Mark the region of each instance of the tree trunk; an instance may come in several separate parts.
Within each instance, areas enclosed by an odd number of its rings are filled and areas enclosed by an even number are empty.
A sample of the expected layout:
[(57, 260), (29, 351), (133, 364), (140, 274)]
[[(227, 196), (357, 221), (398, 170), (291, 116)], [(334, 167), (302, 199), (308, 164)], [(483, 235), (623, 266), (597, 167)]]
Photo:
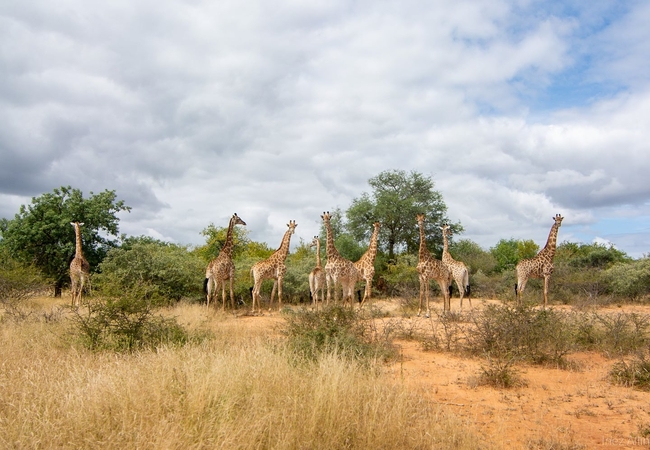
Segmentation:
[(62, 296), (62, 292), (63, 282), (59, 280), (59, 281), (56, 282), (54, 288), (54, 296), (55, 298), (59, 298)]

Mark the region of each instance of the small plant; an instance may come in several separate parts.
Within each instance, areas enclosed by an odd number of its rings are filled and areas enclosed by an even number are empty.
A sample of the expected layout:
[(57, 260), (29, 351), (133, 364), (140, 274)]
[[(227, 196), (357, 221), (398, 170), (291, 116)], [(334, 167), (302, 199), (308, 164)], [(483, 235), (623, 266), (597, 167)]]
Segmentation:
[(72, 318), (74, 326), (84, 345), (89, 349), (96, 350), (131, 351), (144, 348), (153, 348), (166, 344), (181, 345), (186, 343), (189, 337), (184, 328), (173, 319), (154, 315), (152, 307), (147, 301), (130, 298), (103, 300), (91, 300), (86, 307), (74, 311)]
[(471, 351), (485, 353), (498, 357), (504, 357), (512, 355), (522, 360), (537, 364), (553, 363), (560, 366), (564, 365), (564, 357), (573, 347), (572, 329), (566, 315), (561, 312), (549, 309), (536, 309), (531, 304), (524, 304), (515, 306), (499, 305), (490, 305), (481, 312), (472, 316), (473, 327), (468, 328), (467, 333), (468, 347)]
[(385, 360), (394, 356), (394, 350), (390, 342), (390, 337), (383, 334), (378, 333), (376, 328), (372, 326), (371, 321), (363, 317), (357, 309), (343, 306), (330, 306), (317, 311), (305, 310), (295, 311), (285, 310), (286, 327), (283, 331), (288, 338), (289, 347), (302, 359), (313, 361), (317, 360), (321, 354), (335, 353), (347, 358), (363, 362), (368, 362), (375, 359)]
[(521, 377), (518, 371), (514, 368), (515, 358), (493, 358), (488, 356), (488, 367), (481, 366), (481, 372), (478, 380), (478, 384), (507, 389), (517, 387), (522, 387), (527, 385), (526, 381)]
[(628, 387), (632, 387), (646, 391), (650, 391), (650, 361), (646, 354), (642, 353), (628, 363), (623, 360), (615, 364), (610, 371), (610, 378), (614, 383)]

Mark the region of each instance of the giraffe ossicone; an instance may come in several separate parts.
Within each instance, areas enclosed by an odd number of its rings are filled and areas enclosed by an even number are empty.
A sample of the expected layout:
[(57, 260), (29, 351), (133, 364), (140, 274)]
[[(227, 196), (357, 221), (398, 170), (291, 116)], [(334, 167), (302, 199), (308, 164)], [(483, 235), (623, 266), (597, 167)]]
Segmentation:
[(515, 292), (517, 303), (520, 303), (528, 278), (544, 278), (544, 308), (546, 308), (548, 300), (548, 291), (549, 281), (554, 269), (553, 260), (555, 254), (557, 242), (557, 237), (563, 218), (559, 213), (554, 218), (554, 223), (551, 228), (546, 244), (542, 250), (533, 258), (521, 260), (516, 266), (515, 270), (517, 278), (517, 282), (515, 285)]
[(229, 222), (226, 238), (225, 242), (218, 256), (208, 264), (204, 281), (204, 291), (207, 299), (206, 306), (209, 307), (210, 300), (215, 296), (219, 285), (222, 289), (222, 309), (225, 310), (226, 299), (225, 284), (227, 280), (229, 282), (231, 306), (234, 310), (234, 300), (233, 285), (235, 273), (235, 266), (232, 257), (232, 253), (234, 244), (233, 239), (233, 231), (235, 225), (241, 225), (245, 226), (246, 224), (235, 212)]
[(321, 247), (319, 236), (314, 236), (310, 247), (316, 247), (316, 266), (310, 273), (308, 279), (309, 280), (310, 292), (312, 302), (312, 306), (318, 307), (318, 300), (319, 302), (318, 294), (320, 291), (320, 301), (324, 303), (324, 292), (326, 281), (325, 271), (321, 264), (320, 246)]
[(366, 283), (363, 297), (360, 306), (364, 304), (367, 299), (370, 299), (372, 292), (372, 284), (375, 273), (374, 263), (376, 258), (378, 246), (378, 236), (381, 224), (379, 222), (373, 222), (373, 232), (370, 239), (369, 248), (354, 265), (357, 271), (359, 278), (357, 281), (365, 281)]
[(291, 235), (294, 234), (297, 225), (294, 219), (287, 224), (288, 228), (283, 237), (280, 246), (268, 259), (255, 263), (251, 268), (250, 272), (254, 281), (254, 285), (252, 291), (252, 312), (255, 313), (255, 306), (257, 303), (258, 312), (261, 312), (260, 297), (260, 293), (262, 281), (266, 279), (273, 279), (274, 281), (269, 304), (269, 311), (272, 311), (273, 299), (277, 288), (279, 308), (281, 311), (282, 305), (282, 287), (284, 275), (286, 274), (286, 265), (285, 263), (289, 250)]
[[(443, 247), (442, 260), (450, 272), (458, 288), (460, 295), (460, 310), (462, 310), (464, 296), (468, 296), (468, 301), (471, 307), (470, 287), (469, 278), (469, 270), (463, 262), (455, 260), (448, 251), (448, 237), (451, 233), (450, 226), (446, 224), (441, 227), (443, 238)], [(451, 298), (451, 283), (449, 287)]]
[(80, 227), (85, 224), (82, 222), (71, 222), (75, 232), (75, 255), (70, 264), (69, 269), (71, 280), (71, 300), (72, 306), (76, 308), (80, 305), (84, 288), (90, 281), (90, 266), (83, 254), (82, 245), (81, 232)]
[(358, 279), (358, 273), (352, 261), (342, 257), (335, 247), (333, 235), (330, 222), (331, 217), (329, 210), (321, 216), (327, 232), (326, 247), (327, 262), (325, 267), (327, 290), (327, 304), (331, 298), (331, 290), (334, 289), (334, 302), (336, 302), (338, 294), (336, 285), (340, 284), (342, 288), (342, 300), (344, 304), (348, 301), (352, 304), (355, 283)]
[(443, 306), (444, 312), (450, 311), (449, 286), (451, 282), (451, 274), (443, 262), (433, 257), (430, 253), (426, 245), (426, 238), (424, 228), (424, 224), (425, 218), (424, 214), (417, 214), (416, 219), (418, 224), (420, 235), (419, 260), (417, 266), (420, 288), (418, 317), (421, 314), (423, 299), (426, 299), (426, 318), (430, 317), (430, 309), (429, 305), (430, 297), (430, 279), (436, 280), (441, 290), (443, 297)]

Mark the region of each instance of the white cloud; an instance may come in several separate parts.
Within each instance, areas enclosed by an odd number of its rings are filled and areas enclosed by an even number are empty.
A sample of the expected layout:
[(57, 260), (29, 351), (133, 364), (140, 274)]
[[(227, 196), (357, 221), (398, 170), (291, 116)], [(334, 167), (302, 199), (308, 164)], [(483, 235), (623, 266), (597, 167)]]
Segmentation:
[[(122, 219), (122, 231), (132, 234), (155, 234), (182, 242), (200, 243), (199, 231), (212, 221), (219, 227), (236, 211), (249, 223), (250, 236), (276, 246), (289, 219), (296, 219), (304, 236), (317, 235), (322, 211), (339, 206), (345, 209), (353, 198), (368, 190), (367, 179), (387, 169), (415, 170), (432, 177), (448, 204), (450, 219), (462, 221), (468, 236), (487, 248), (503, 237), (546, 239), (551, 218), (559, 212), (566, 216), (566, 236), (576, 227), (596, 223), (622, 205), (640, 205), (650, 198), (647, 181), (650, 101), (645, 20), (650, 8), (641, 3), (630, 3), (630, 11), (616, 16), (606, 3), (573, 4), (576, 14), (562, 14), (563, 6), (518, 1), (396, 2), (204, 2), (113, 2), (94, 4), (68, 0), (55, 4), (41, 1), (4, 5), (0, 14), (0, 80), (0, 216), (12, 216), (16, 194), (28, 198), (67, 183), (88, 192), (112, 188), (135, 209)], [(562, 110), (535, 111), (535, 101), (562, 76), (585, 63), (585, 54), (595, 62), (581, 71), (586, 80), (618, 87)], [(647, 251), (630, 244), (636, 254)]]

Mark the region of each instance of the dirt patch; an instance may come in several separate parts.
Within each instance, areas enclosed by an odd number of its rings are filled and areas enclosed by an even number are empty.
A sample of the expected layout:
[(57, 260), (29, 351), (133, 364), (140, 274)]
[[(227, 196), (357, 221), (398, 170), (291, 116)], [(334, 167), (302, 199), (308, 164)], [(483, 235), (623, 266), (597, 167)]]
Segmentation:
[[(485, 444), (499, 448), (632, 449), (650, 447), (650, 436), (645, 435), (650, 429), (650, 393), (613, 385), (606, 379), (611, 367), (616, 361), (597, 353), (577, 353), (567, 357), (578, 369), (570, 370), (524, 365), (515, 366), (527, 385), (510, 389), (499, 389), (478, 384), (481, 368), (488, 364), (484, 359), (461, 357), (452, 353), (427, 351), (419, 342), (399, 339), (396, 343), (400, 353), (399, 361), (387, 367), (387, 375), (415, 390), (421, 391), (433, 401), (447, 406), (473, 426), (484, 439)], [(239, 317), (244, 326), (277, 328), (281, 320), (278, 312), (257, 317)], [(612, 312), (636, 312), (650, 314), (650, 308), (640, 306), (630, 307), (610, 308)], [(385, 301), (375, 304), (383, 310), (397, 309), (396, 302)], [(481, 307), (488, 302), (474, 301), (474, 307)], [(452, 310), (459, 306), (452, 304)]]

